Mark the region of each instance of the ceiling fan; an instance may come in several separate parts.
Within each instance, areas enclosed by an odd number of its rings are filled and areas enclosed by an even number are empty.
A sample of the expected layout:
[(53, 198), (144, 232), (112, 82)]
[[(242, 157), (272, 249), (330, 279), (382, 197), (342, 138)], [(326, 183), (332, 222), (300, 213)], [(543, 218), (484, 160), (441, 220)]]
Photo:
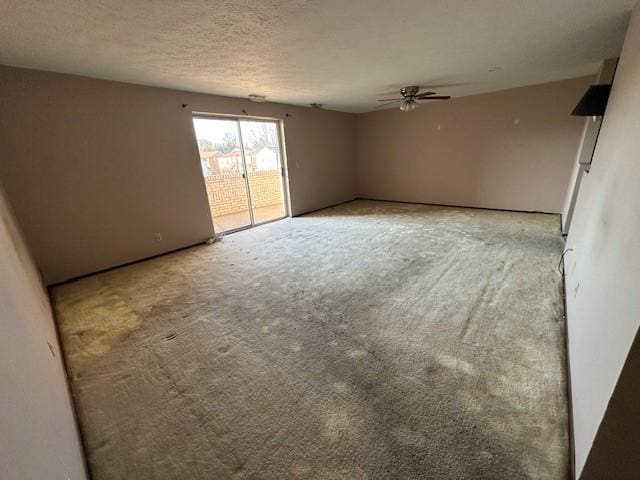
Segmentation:
[(415, 109), (418, 101), (429, 100), (447, 100), (452, 97), (448, 96), (436, 95), (436, 92), (426, 91), (419, 94), (420, 87), (416, 86), (409, 86), (400, 88), (400, 94), (403, 98), (387, 99), (380, 99), (379, 102), (386, 102), (378, 107), (379, 108), (395, 103), (400, 103), (400, 110), (405, 111), (411, 111)]

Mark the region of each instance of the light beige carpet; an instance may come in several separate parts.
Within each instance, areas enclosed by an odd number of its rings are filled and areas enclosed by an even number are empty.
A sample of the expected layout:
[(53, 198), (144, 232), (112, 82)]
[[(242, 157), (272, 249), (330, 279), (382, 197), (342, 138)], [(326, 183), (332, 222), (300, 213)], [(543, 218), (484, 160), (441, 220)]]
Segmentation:
[(567, 479), (568, 453), (561, 277), (555, 269), (563, 247), (558, 216), (357, 201), (330, 209), (236, 233), (213, 245), (197, 247), (57, 287), (53, 293), (90, 465), (96, 479)]

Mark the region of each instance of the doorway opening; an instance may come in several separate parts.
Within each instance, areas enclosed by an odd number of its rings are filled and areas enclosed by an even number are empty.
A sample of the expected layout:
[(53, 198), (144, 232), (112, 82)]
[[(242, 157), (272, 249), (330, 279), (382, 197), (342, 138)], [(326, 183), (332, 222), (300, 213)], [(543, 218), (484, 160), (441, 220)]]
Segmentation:
[(279, 121), (273, 120), (202, 116), (194, 116), (193, 122), (208, 199), (215, 233), (227, 233), (287, 217), (287, 208), (285, 200), (284, 170), (282, 164), (282, 150)]

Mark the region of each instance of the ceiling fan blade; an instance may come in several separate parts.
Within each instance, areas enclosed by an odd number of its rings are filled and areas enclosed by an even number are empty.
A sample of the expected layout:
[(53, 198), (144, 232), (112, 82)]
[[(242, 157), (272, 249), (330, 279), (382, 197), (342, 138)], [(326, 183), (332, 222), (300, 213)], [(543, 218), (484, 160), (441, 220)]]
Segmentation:
[(417, 95), (414, 97), (419, 99), (423, 97), (431, 96), (436, 94), (436, 92), (428, 91), (429, 92), (424, 92)]
[(442, 82), (436, 82), (432, 83), (429, 83), (425, 85), (421, 85), (421, 90), (424, 89), (430, 89), (428, 90), (447, 88), (453, 87), (464, 86), (469, 85), (469, 82), (452, 82), (448, 83)]
[(451, 96), (430, 96), (428, 97), (420, 98), (417, 100), (446, 100), (451, 98)]
[(429, 91), (447, 88), (471, 85), (470, 82), (464, 82), (448, 81), (451, 79), (443, 76), (438, 78), (433, 78), (424, 82), (409, 82), (402, 84), (396, 84), (388, 85), (376, 93), (376, 95), (384, 96), (397, 95), (401, 88), (410, 83), (419, 86), (419, 91)]
[(402, 101), (403, 99), (399, 98), (401, 99), (396, 98), (394, 99), (380, 99), (376, 101), (380, 102), (395, 101)]

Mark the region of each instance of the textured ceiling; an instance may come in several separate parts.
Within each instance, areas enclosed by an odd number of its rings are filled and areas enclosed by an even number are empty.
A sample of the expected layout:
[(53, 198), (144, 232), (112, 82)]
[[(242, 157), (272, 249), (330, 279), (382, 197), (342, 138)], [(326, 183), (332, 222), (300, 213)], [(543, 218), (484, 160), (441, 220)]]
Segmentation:
[(354, 112), (370, 111), (376, 104), (376, 99), (404, 85), (453, 85), (436, 89), (439, 93), (460, 96), (595, 73), (601, 60), (618, 54), (623, 40), (627, 15), (637, 0), (205, 0), (166, 1), (136, 0), (0, 0), (0, 63), (143, 84), (240, 97), (253, 93), (265, 95), (272, 101), (294, 104), (324, 103), (326, 108)]

